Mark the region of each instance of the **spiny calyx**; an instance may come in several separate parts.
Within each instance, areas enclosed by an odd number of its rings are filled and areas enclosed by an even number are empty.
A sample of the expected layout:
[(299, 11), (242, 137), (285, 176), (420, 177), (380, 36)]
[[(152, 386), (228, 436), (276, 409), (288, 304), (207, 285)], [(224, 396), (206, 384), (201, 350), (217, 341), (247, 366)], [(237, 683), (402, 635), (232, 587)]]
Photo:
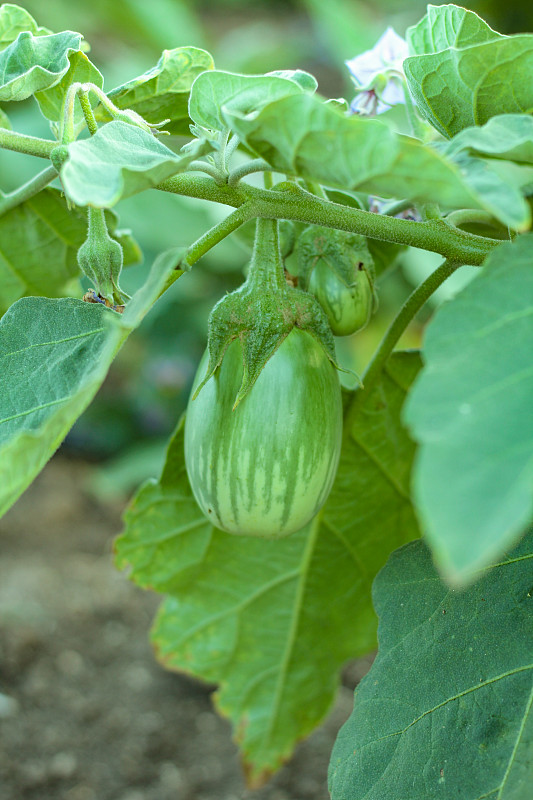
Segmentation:
[(206, 374), (195, 393), (195, 398), (220, 365), (229, 344), (235, 339), (240, 339), (243, 353), (243, 372), (242, 383), (235, 399), (234, 408), (240, 403), (253, 386), (264, 366), (294, 328), (308, 332), (320, 342), (332, 364), (336, 366), (334, 341), (325, 313), (312, 295), (287, 285), (279, 248), (278, 223), (274, 220), (258, 219), (253, 253), (247, 280), (240, 288), (220, 300), (211, 312), (208, 324), (208, 343), (209, 361)]
[(372, 286), (374, 282), (374, 264), (365, 237), (359, 234), (336, 230), (316, 225), (312, 225), (305, 229), (298, 238), (296, 246), (298, 262), (298, 275), (300, 284), (304, 289), (308, 289), (312, 272), (319, 262), (324, 261), (341, 282), (348, 288), (354, 287), (357, 283), (361, 271), (365, 272)]

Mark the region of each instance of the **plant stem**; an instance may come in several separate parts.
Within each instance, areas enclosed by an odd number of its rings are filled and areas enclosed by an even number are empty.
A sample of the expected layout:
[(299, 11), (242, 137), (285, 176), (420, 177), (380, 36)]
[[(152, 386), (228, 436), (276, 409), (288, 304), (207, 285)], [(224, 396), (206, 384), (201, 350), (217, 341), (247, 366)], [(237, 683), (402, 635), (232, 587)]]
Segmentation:
[(78, 92), (78, 97), (90, 134), (93, 135), (98, 131), (98, 127), (92, 108), (89, 97), (89, 90), (83, 85)]
[(272, 167), (265, 161), (262, 159), (258, 158), (247, 162), (236, 168), (230, 173), (227, 182), (229, 186), (235, 186), (244, 176), (261, 171), (274, 171)]
[(183, 260), (189, 267), (195, 263), (206, 253), (230, 234), (251, 218), (249, 207), (244, 205), (231, 213), (223, 220), (204, 234), (187, 249), (187, 253)]
[(163, 289), (158, 296), (160, 296), (179, 278), (183, 271), (182, 266), (186, 269), (192, 266), (206, 253), (235, 230), (251, 218), (248, 206), (243, 205), (229, 214), (224, 220), (212, 228), (191, 245), (188, 247), (177, 266), (175, 271), (168, 279)]
[(0, 196), (0, 216), (6, 213), (6, 212), (29, 199), (42, 190), (56, 178), (58, 173), (53, 166), (49, 166), (29, 181), (10, 193)]
[(187, 169), (193, 171), (199, 171), (204, 172), (212, 177), (219, 186), (225, 182), (225, 177), (217, 166), (208, 162), (200, 160), (195, 160), (190, 163)]
[(496, 228), (498, 224), (493, 215), (488, 211), (472, 209), (461, 209), (452, 212), (447, 215), (445, 219), (447, 223), (456, 227), (471, 223), (480, 223), (489, 225)]
[(76, 97), (81, 87), (81, 83), (75, 82), (69, 86), (65, 98), (63, 109), (61, 132), (61, 143), (67, 145), (71, 143), (75, 139), (74, 110)]
[(404, 244), (439, 253), (452, 261), (477, 266), (481, 265), (491, 251), (500, 245), (501, 241), (475, 235), (452, 227), (442, 220), (419, 222), (374, 213), (346, 206), (316, 197), (295, 184), (286, 182), (285, 189), (264, 190), (245, 184), (232, 187), (225, 185), (218, 186), (211, 180), (181, 173), (159, 184), (158, 189), (238, 207), (246, 202), (253, 205), (252, 216), (293, 220), (357, 233), (376, 239)]
[[(362, 376), (362, 380), (365, 396), (371, 391), (385, 364), (392, 353), (395, 346), (408, 325), (429, 298), (444, 281), (462, 264), (446, 260), (412, 292), (403, 305), (386, 332), (377, 350)], [(363, 390), (359, 390), (349, 408), (346, 419), (347, 424), (351, 424), (358, 408)]]
[(257, 220), (253, 251), (247, 281), (248, 285), (263, 289), (268, 292), (273, 291), (286, 291), (287, 287), (281, 255), (279, 241), (279, 224), (277, 219), (267, 219), (259, 217)]
[(0, 147), (6, 149), (31, 155), (43, 158), (49, 158), (52, 150), (58, 146), (58, 142), (30, 136), (6, 129), (0, 127)]

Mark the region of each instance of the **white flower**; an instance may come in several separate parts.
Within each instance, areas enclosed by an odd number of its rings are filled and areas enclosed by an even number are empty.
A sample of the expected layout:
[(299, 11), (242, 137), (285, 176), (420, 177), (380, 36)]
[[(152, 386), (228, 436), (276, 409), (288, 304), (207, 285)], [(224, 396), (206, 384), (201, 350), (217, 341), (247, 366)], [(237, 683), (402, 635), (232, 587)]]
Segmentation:
[(350, 60), (345, 62), (351, 74), (357, 93), (350, 107), (353, 113), (373, 115), (382, 113), (394, 105), (405, 102), (402, 64), (408, 53), (408, 47), (405, 40), (389, 27), (371, 50), (365, 52)]

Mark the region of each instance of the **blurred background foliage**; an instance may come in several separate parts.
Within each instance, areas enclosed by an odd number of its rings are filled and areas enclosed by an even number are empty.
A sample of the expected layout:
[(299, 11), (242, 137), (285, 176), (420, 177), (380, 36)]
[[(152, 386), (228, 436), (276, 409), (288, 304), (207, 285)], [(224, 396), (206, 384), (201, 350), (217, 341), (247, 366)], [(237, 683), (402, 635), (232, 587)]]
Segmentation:
[[(21, 4), (43, 25), (55, 31), (70, 29), (82, 32), (91, 45), (91, 57), (104, 75), (107, 90), (144, 72), (156, 63), (162, 50), (191, 44), (212, 52), (218, 69), (254, 73), (278, 69), (302, 68), (317, 76), (321, 95), (351, 99), (350, 80), (343, 61), (371, 47), (389, 24), (403, 36), (406, 27), (421, 19), (427, 4), (419, 0), (259, 0), (99, 0), (79, 4), (68, 0), (21, 0)], [(100, 496), (124, 496), (146, 477), (157, 474), (163, 457), (165, 441), (186, 405), (190, 384), (205, 344), (207, 315), (217, 299), (240, 284), (248, 253), (234, 235), (209, 253), (190, 273), (181, 278), (148, 315), (142, 327), (121, 352), (101, 392), (68, 437), (63, 450), (98, 462), (91, 485)], [(140, 284), (157, 253), (175, 245), (187, 245), (225, 215), (229, 209), (152, 191), (125, 200), (118, 205), (121, 227), (131, 228), (143, 251), (144, 262), (125, 271), (122, 284), (129, 293)], [(392, 314), (412, 287), (440, 262), (440, 257), (411, 249), (401, 254), (396, 265), (379, 280), (380, 308), (368, 329), (337, 344), (341, 363), (360, 371), (374, 350)], [(471, 0), (468, 7), (480, 14), (498, 31), (508, 34), (533, 30), (533, 7), (530, 0)], [(0, 152), (0, 189), (9, 191), (37, 172), (34, 159), (19, 154)], [(5, 108), (16, 130), (49, 137), (48, 125), (32, 100)], [(464, 267), (451, 284), (444, 287), (434, 302), (439, 302), (469, 279), (473, 270)], [(401, 341), (404, 346), (418, 346), (424, 314)], [(394, 110), (385, 115), (398, 125)]]

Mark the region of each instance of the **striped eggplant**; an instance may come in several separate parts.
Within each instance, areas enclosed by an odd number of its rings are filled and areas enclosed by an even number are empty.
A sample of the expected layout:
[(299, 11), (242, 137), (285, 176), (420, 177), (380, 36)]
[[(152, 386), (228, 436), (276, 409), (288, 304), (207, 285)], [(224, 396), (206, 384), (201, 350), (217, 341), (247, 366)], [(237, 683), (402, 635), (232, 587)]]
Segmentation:
[(206, 372), (207, 352), (199, 367), (188, 406), (185, 427), (185, 460), (190, 483), (199, 506), (214, 525), (230, 533), (271, 538), (282, 537), (301, 529), (319, 510), (328, 496), (337, 468), (341, 445), (342, 423), (341, 392), (337, 372), (319, 341), (310, 333), (294, 327), (266, 363), (251, 389), (234, 409), (235, 398), (241, 385), (243, 373), (243, 354), (240, 339), (234, 339), (228, 347), (220, 366), (192, 400)]

